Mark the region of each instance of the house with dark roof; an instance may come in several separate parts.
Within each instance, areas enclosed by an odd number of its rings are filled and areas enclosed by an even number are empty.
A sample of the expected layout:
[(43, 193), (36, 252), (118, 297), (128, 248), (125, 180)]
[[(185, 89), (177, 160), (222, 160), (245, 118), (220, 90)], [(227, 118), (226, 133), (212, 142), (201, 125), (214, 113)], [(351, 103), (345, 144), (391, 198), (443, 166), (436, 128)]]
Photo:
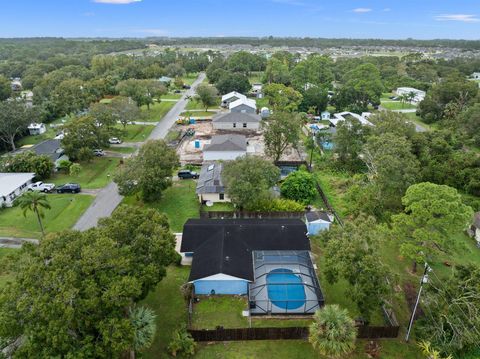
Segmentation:
[(245, 136), (241, 135), (231, 134), (226, 135), (219, 135), (213, 136), (210, 143), (205, 145), (203, 149), (203, 157), (204, 161), (232, 160), (234, 160), (239, 157), (246, 155), (247, 151), (247, 141)]
[(212, 119), (213, 128), (219, 130), (233, 130), (237, 131), (248, 130), (258, 130), (260, 126), (261, 118), (259, 115), (250, 113), (233, 112), (215, 115)]
[(248, 306), (251, 315), (293, 314), (298, 315), (313, 314), (325, 303), (310, 252), (310, 242), (307, 236), (305, 224), (299, 219), (190, 219), (185, 223), (180, 249), (185, 255), (193, 256), (191, 271), (188, 281), (193, 285), (195, 295), (240, 295), (248, 297)]
[(69, 160), (69, 156), (65, 155), (63, 148), (61, 146), (61, 141), (58, 139), (49, 139), (32, 146), (24, 146), (11, 154), (15, 155), (27, 151), (31, 151), (38, 155), (46, 155), (51, 159), (54, 164), (56, 169), (60, 167), (60, 162), (64, 160)]
[(213, 163), (204, 163), (201, 169), (196, 188), (196, 193), (201, 203), (205, 203), (209, 202), (213, 203), (222, 202), (230, 202), (230, 200), (226, 194), (224, 185), (222, 179), (223, 164), (220, 162), (215, 162)]

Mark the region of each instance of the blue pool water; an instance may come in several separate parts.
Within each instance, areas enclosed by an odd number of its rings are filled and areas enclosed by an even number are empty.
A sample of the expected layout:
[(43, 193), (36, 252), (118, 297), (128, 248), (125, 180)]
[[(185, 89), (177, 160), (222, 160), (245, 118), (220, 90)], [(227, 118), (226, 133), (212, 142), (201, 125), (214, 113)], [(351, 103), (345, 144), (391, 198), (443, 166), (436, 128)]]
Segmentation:
[(280, 268), (270, 271), (267, 275), (266, 280), (269, 298), (275, 306), (284, 309), (296, 309), (302, 307), (305, 303), (306, 296), (303, 284), (301, 278), (293, 273), (290, 269)]

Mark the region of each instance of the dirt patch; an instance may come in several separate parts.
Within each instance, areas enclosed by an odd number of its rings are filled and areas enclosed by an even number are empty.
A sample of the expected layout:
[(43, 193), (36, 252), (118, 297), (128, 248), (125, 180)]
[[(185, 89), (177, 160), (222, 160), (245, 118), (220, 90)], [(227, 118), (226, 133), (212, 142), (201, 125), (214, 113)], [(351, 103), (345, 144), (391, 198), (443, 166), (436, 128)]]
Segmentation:
[[(405, 283), (403, 286), (404, 293), (410, 313), (413, 312), (417, 296), (417, 288), (411, 283)], [(415, 320), (424, 316), (424, 313), (422, 309), (420, 304), (419, 303), (415, 316)]]

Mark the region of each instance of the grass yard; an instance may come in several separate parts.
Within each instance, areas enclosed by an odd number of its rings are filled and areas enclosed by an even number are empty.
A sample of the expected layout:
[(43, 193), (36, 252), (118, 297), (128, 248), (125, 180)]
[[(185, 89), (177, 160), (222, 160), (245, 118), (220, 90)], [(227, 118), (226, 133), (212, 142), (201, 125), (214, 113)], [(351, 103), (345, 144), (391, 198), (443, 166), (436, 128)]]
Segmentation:
[(413, 122), (413, 123), (417, 124), (422, 127), (428, 130), (428, 131), (432, 130), (432, 125), (430, 125), (422, 121), (422, 119), (414, 113), (404, 113), (403, 115), (408, 118), (408, 120)]
[[(93, 196), (83, 195), (52, 194), (47, 197), (52, 208), (49, 210), (44, 210), (43, 224), (47, 233), (55, 232), (65, 230), (71, 228), (92, 202), (94, 198)], [(41, 234), (36, 216), (28, 211), (25, 218), (20, 207), (18, 206), (12, 208), (7, 208), (0, 210), (0, 236), (15, 237), (40, 238)]]
[(197, 329), (214, 329), (218, 326), (222, 326), (226, 328), (241, 328), (248, 327), (248, 318), (242, 316), (242, 312), (248, 308), (246, 297), (234, 296), (200, 296), (200, 301), (194, 305), (192, 323), (193, 327)]
[(199, 74), (197, 73), (190, 73), (188, 74), (187, 74), (183, 77), (182, 78), (185, 84), (188, 85), (192, 85), (194, 81), (198, 78)]
[(388, 110), (398, 110), (411, 109), (415, 109), (416, 107), (417, 106), (409, 103), (403, 103), (399, 101), (393, 101), (391, 102), (382, 102), (381, 105), (384, 108)]
[(250, 73), (250, 74), (248, 78), (251, 84), (258, 83), (262, 83), (263, 75), (264, 77), (264, 72), (260, 71), (258, 72), (254, 72)]
[(155, 126), (151, 125), (127, 125), (125, 131), (122, 126), (118, 124), (118, 128), (122, 130), (120, 137), (124, 142), (141, 142), (145, 141), (153, 130)]
[(182, 232), (184, 223), (190, 218), (199, 218), (199, 209), (200, 205), (195, 191), (196, 185), (196, 181), (192, 180), (182, 180), (180, 181), (175, 181), (172, 186), (165, 191), (161, 200), (157, 202), (149, 204), (145, 204), (135, 196), (124, 197), (124, 203), (129, 204), (133, 204), (143, 206), (147, 206), (158, 209), (161, 212), (166, 214), (169, 220), (171, 230), (174, 232)]
[(78, 176), (71, 176), (65, 173), (57, 173), (50, 179), (46, 182), (51, 182), (57, 185), (68, 183), (70, 182), (79, 183), (83, 189), (96, 189), (104, 187), (110, 182), (112, 181), (112, 177), (119, 165), (120, 158), (96, 157), (90, 162), (81, 163), (82, 169)]
[[(203, 110), (205, 109), (204, 105), (200, 102), (192, 98), (192, 100), (191, 98), (187, 104), (186, 109), (187, 110)], [(220, 98), (217, 98), (217, 104), (213, 106), (209, 107), (211, 108), (215, 108), (220, 106)]]
[(180, 116), (188, 117), (187, 116), (194, 119), (197, 117), (212, 117), (218, 112), (210, 111), (193, 111), (195, 112), (189, 111), (185, 111), (180, 114)]
[(157, 286), (155, 290), (150, 293), (142, 303), (153, 309), (157, 315), (156, 321), (157, 327), (156, 335), (153, 343), (150, 348), (141, 355), (142, 358), (148, 359), (171, 358), (171, 356), (166, 352), (166, 348), (172, 337), (174, 331), (182, 325), (187, 323), (187, 310), (186, 303), (180, 291), (180, 286), (186, 282), (188, 278), (190, 267), (172, 267), (167, 269), (167, 275)]
[[(315, 176), (330, 203), (341, 217), (345, 217), (349, 212), (349, 207), (348, 202), (345, 197), (348, 187), (348, 183), (351, 178), (348, 174), (345, 173), (333, 172), (323, 169), (315, 172)], [(315, 206), (321, 208), (325, 206), (319, 195), (314, 203)]]
[(151, 105), (149, 110), (145, 105), (141, 107), (142, 113), (144, 118), (141, 119), (141, 121), (150, 122), (157, 122), (161, 121), (166, 114), (176, 103), (172, 101), (163, 101), (161, 102), (157, 102)]
[(114, 147), (112, 146), (107, 149), (109, 152), (113, 152), (125, 154), (130, 154), (134, 152), (135, 152), (136, 148), (134, 147), (130, 147), (116, 146)]
[(230, 211), (234, 211), (235, 209), (232, 203), (226, 202), (222, 203), (215, 203), (211, 206), (209, 207), (203, 204), (201, 209), (204, 211), (226, 211), (224, 212)]
[(162, 96), (161, 95), (161, 100), (165, 99), (172, 100), (179, 100), (182, 96), (184, 94), (180, 93), (168, 93)]

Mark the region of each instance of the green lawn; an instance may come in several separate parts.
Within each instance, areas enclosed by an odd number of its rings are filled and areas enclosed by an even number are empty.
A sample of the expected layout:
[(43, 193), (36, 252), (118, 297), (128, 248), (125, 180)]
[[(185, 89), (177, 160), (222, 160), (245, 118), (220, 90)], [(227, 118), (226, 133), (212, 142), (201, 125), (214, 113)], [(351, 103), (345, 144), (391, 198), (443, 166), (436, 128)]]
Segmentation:
[(166, 347), (171, 340), (174, 330), (180, 327), (182, 323), (187, 324), (187, 312), (186, 303), (180, 291), (180, 286), (186, 282), (190, 271), (190, 267), (170, 267), (167, 271), (167, 275), (157, 286), (155, 290), (150, 293), (142, 303), (155, 310), (157, 317), (156, 321), (157, 327), (156, 335), (152, 346), (142, 354), (142, 358), (150, 359), (171, 358), (166, 352)]
[(153, 130), (155, 126), (151, 125), (127, 125), (125, 131), (122, 126), (118, 124), (118, 128), (122, 130), (120, 137), (124, 142), (141, 142), (145, 141)]
[(181, 93), (168, 93), (162, 96), (161, 95), (161, 100), (165, 99), (174, 100), (179, 100), (181, 98), (183, 94)]
[(412, 122), (421, 126), (430, 131), (431, 129), (432, 131), (432, 125), (430, 125), (422, 121), (422, 118), (416, 115), (416, 113), (404, 113), (403, 115), (407, 117), (409, 121), (413, 121)]
[[(351, 178), (347, 173), (333, 172), (323, 169), (315, 172), (315, 176), (330, 203), (342, 218), (349, 213), (349, 207), (348, 202), (345, 197), (348, 187), (348, 183)], [(319, 208), (326, 208), (319, 195), (315, 200), (314, 205)]]
[(213, 206), (207, 207), (209, 206), (203, 205), (202, 206), (202, 210), (205, 211), (234, 211), (235, 208), (234, 207), (232, 203), (226, 202), (222, 202), (224, 203), (214, 203)]
[(112, 146), (107, 149), (107, 150), (111, 152), (115, 152), (125, 154), (129, 154), (135, 152), (136, 148), (134, 147), (130, 147), (116, 146), (114, 147)]
[(390, 110), (398, 110), (411, 109), (415, 109), (416, 107), (416, 105), (411, 104), (407, 103), (403, 103), (399, 101), (394, 101), (396, 102), (382, 102), (381, 105), (384, 108)]
[(198, 218), (200, 205), (195, 191), (196, 185), (196, 181), (192, 180), (183, 180), (179, 181), (175, 181), (172, 186), (165, 191), (161, 200), (154, 203), (145, 204), (135, 196), (129, 196), (124, 199), (124, 203), (156, 208), (161, 212), (166, 214), (169, 219), (170, 227), (173, 232), (182, 232), (184, 223), (190, 218)]
[[(200, 102), (192, 98), (192, 100), (191, 98), (187, 104), (186, 109), (187, 110), (203, 110), (205, 109), (204, 105)], [(211, 108), (218, 107), (220, 104), (220, 98), (217, 98), (217, 105), (209, 107)]]
[(120, 158), (96, 157), (90, 161), (92, 162), (85, 162), (81, 163), (82, 169), (78, 176), (70, 176), (69, 174), (57, 172), (52, 178), (46, 181), (54, 183), (57, 185), (72, 182), (80, 184), (82, 188), (89, 189), (95, 189), (105, 187), (108, 183), (112, 181), (112, 177), (119, 165)]
[(249, 77), (248, 78), (251, 84), (258, 83), (262, 83), (263, 75), (264, 77), (264, 72), (260, 72), (262, 71), (258, 72), (254, 72), (250, 73)]
[[(48, 200), (52, 208), (44, 211), (43, 222), (47, 233), (60, 231), (71, 228), (95, 198), (93, 196), (83, 195), (52, 194), (48, 196)], [(12, 208), (8, 208), (0, 210), (0, 236), (24, 237), (29, 238), (40, 238), (41, 234), (35, 214), (28, 212), (24, 218), (21, 208), (17, 206)]]
[(188, 85), (192, 85), (194, 81), (198, 78), (199, 74), (197, 73), (190, 73), (182, 77), (182, 78), (185, 84)]
[(216, 113), (217, 112), (211, 111), (197, 111), (193, 112), (189, 111), (185, 111), (180, 114), (180, 116), (190, 116), (191, 118), (200, 117), (213, 117)]
[(242, 316), (242, 312), (248, 308), (246, 297), (232, 296), (200, 296), (200, 301), (194, 305), (192, 323), (193, 328), (200, 329), (214, 329), (218, 326), (222, 326), (226, 328), (243, 328), (248, 327), (248, 318)]
[(161, 121), (167, 112), (174, 106), (176, 102), (168, 101), (163, 101), (159, 103), (157, 102), (151, 105), (149, 110), (146, 105), (141, 107), (143, 117), (140, 121), (151, 122), (157, 122)]

